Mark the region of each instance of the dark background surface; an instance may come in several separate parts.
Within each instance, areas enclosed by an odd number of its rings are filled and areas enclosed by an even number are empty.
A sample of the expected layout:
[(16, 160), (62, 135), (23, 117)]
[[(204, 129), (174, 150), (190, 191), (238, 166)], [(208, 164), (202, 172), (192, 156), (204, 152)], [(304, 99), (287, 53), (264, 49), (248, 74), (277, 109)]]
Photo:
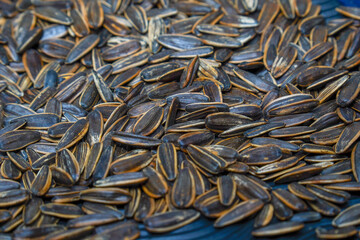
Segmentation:
[[(254, 217), (245, 220), (227, 227), (219, 229), (214, 228), (213, 225), (214, 220), (211, 220), (201, 216), (198, 220), (193, 223), (171, 232), (164, 234), (150, 234), (145, 230), (143, 225), (140, 225), (141, 233), (140, 239), (145, 240), (149, 239), (154, 240), (199, 240), (203, 239), (210, 240), (220, 240), (225, 239), (229, 240), (238, 239), (255, 239), (260, 240), (265, 238), (256, 238), (252, 237), (251, 232), (253, 229)], [(341, 5), (350, 6), (355, 6), (360, 7), (360, 0), (312, 0), (313, 4), (321, 5), (321, 14), (329, 20), (343, 17), (335, 11), (335, 8)], [(320, 221), (312, 223), (306, 223), (303, 229), (295, 234), (285, 235), (275, 239), (284, 240), (305, 240), (316, 239), (315, 231), (314, 231), (317, 226), (323, 226), (331, 224), (332, 218), (324, 218)], [(360, 194), (359, 194), (352, 197), (349, 202), (341, 207), (344, 208), (360, 202)], [(274, 188), (285, 188), (287, 185), (279, 185)], [(278, 222), (274, 216), (272, 223)], [(356, 193), (352, 193), (353, 196)]]

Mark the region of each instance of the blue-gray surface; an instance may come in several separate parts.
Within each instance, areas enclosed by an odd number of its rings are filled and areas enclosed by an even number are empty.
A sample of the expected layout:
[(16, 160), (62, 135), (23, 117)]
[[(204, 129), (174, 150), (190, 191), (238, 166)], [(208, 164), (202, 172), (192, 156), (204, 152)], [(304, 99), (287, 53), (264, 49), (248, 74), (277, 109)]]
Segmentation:
[[(146, 231), (142, 225), (140, 225), (141, 231), (140, 239), (145, 240), (149, 239), (154, 240), (199, 240), (203, 239), (210, 240), (220, 240), (225, 239), (229, 240), (238, 239), (254, 239), (251, 234), (253, 227), (254, 219), (248, 219), (236, 224), (220, 229), (215, 229), (213, 226), (213, 221), (202, 216), (202, 217), (193, 223), (166, 234), (151, 234)], [(360, 0), (312, 0), (313, 4), (321, 5), (321, 14), (328, 19), (332, 19), (342, 17), (335, 10), (336, 7), (341, 5), (350, 6), (355, 6), (360, 7)], [(283, 240), (305, 240), (316, 239), (314, 229), (318, 226), (323, 226), (331, 224), (331, 218), (323, 218), (321, 221), (313, 223), (307, 223), (301, 231), (295, 234), (287, 235), (276, 239)], [(360, 195), (358, 196), (353, 196), (347, 204), (341, 207), (345, 208), (356, 203), (360, 203)], [(276, 223), (276, 218), (272, 220)], [(276, 186), (280, 188), (285, 186)], [(257, 240), (261, 240), (260, 238), (256, 238)]]
[(358, 0), (339, 0), (340, 4), (342, 5), (349, 6), (353, 6), (360, 7), (360, 1)]
[(312, 0), (312, 3), (321, 6), (321, 15), (322, 15), (329, 20), (337, 18), (342, 17), (339, 13), (336, 12), (335, 8), (341, 5), (347, 6), (351, 6), (360, 7), (360, 0)]

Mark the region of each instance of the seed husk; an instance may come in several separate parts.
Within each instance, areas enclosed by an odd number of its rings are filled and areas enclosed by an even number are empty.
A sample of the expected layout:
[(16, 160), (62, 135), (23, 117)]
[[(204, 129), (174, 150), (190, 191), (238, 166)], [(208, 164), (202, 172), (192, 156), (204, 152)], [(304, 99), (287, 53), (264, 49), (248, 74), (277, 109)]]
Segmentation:
[(347, 198), (343, 196), (335, 190), (327, 189), (318, 185), (310, 185), (306, 188), (318, 197), (327, 201), (332, 202), (338, 204), (342, 204), (346, 202), (347, 202), (348, 199)]
[(94, 34), (90, 34), (81, 40), (71, 49), (66, 58), (65, 62), (68, 64), (74, 63), (75, 62), (88, 53), (98, 44), (99, 40), (100, 40), (98, 36)]
[(359, 19), (359, 10), (358, 8), (354, 8), (342, 6), (338, 7), (337, 6), (336, 11), (337, 11), (342, 14), (349, 17), (356, 19)]
[(86, 215), (73, 219), (69, 220), (67, 226), (70, 228), (75, 228), (90, 226), (104, 225), (105, 224), (114, 222), (118, 220), (114, 215), (105, 213), (101, 213), (99, 214), (92, 214)]
[(284, 221), (286, 222), (277, 223), (266, 226), (253, 231), (252, 230), (252, 235), (258, 237), (272, 237), (290, 233), (295, 232), (301, 230), (304, 226), (304, 224), (302, 223), (293, 222), (289, 221)]
[(275, 85), (268, 81), (266, 81), (249, 72), (239, 69), (234, 70), (234, 72), (236, 75), (237, 76), (250, 85), (261, 91), (267, 92), (275, 88)]
[(283, 189), (276, 189), (273, 193), (276, 197), (280, 199), (283, 203), (292, 209), (296, 211), (303, 211), (307, 209), (306, 204), (306, 203), (296, 196), (288, 191)]
[(357, 232), (356, 228), (355, 228), (351, 226), (349, 227), (348, 227), (337, 229), (336, 228), (330, 229), (323, 227), (317, 227), (315, 231), (316, 232), (316, 236), (321, 239), (341, 239), (350, 237), (354, 236)]
[(260, 199), (265, 202), (271, 201), (271, 197), (267, 189), (257, 182), (246, 176), (241, 174), (232, 174), (232, 177), (235, 181), (237, 188), (237, 194), (241, 199), (245, 201), (251, 199)]
[(305, 187), (301, 185), (298, 183), (292, 183), (288, 185), (288, 187), (289, 191), (300, 198), (304, 199), (305, 200), (314, 201), (316, 200), (316, 196)]
[(287, 169), (297, 164), (301, 159), (301, 157), (293, 156), (279, 161), (262, 166), (259, 167), (256, 171), (256, 173), (261, 174), (265, 174), (282, 171), (282, 170)]
[(352, 181), (348, 181), (350, 182), (334, 183), (330, 184), (326, 186), (326, 187), (330, 189), (352, 191), (356, 191), (360, 188), (360, 184), (358, 182)]
[(11, 131), (7, 133), (2, 134), (0, 137), (1, 141), (0, 146), (0, 151), (12, 151), (24, 148), (25, 147), (40, 140), (40, 133), (36, 131), (20, 130), (16, 130), (18, 131)]
[(151, 232), (160, 233), (171, 231), (175, 229), (179, 228), (192, 222), (196, 220), (200, 215), (199, 213), (193, 210), (177, 210), (179, 211), (167, 212), (169, 213), (164, 213), (153, 215), (153, 216), (146, 219), (144, 223), (147, 230)]
[(276, 79), (282, 76), (291, 66), (295, 60), (297, 56), (297, 50), (294, 48), (290, 46), (289, 46), (279, 51), (279, 52), (275, 59), (273, 64), (272, 65), (272, 73)]
[[(225, 206), (220, 203), (220, 200), (218, 196), (214, 196), (203, 202), (201, 204), (198, 208), (198, 209), (201, 213), (207, 217), (211, 218), (215, 218), (219, 217), (230, 208)], [(238, 201), (235, 202), (235, 203), (236, 204)]]
[(29, 195), (27, 191), (23, 189), (14, 189), (10, 190), (2, 191), (0, 195), (0, 206), (3, 207), (8, 207), (16, 205), (24, 202), (28, 200), (29, 199)]
[(293, 216), (293, 212), (291, 208), (287, 207), (276, 195), (272, 194), (271, 197), (271, 204), (273, 205), (274, 209), (274, 213), (276, 217), (277, 218), (282, 221), (288, 220), (289, 219)]
[(137, 221), (143, 221), (148, 217), (149, 217), (154, 213), (155, 209), (155, 199), (148, 196), (144, 193), (141, 193), (140, 202), (138, 206), (138, 208), (135, 213), (134, 218)]
[(359, 170), (360, 172), (359, 166), (359, 162), (360, 160), (358, 150), (359, 152), (359, 143), (357, 143), (355, 147), (353, 149), (351, 155), (351, 163), (353, 175), (358, 183), (359, 181)]
[(171, 181), (175, 180), (178, 174), (178, 167), (177, 169), (178, 162), (176, 150), (175, 145), (171, 143), (162, 143), (158, 148), (157, 155), (159, 166), (162, 172), (166, 178), (167, 180)]
[(315, 211), (316, 211), (325, 216), (333, 216), (337, 215), (340, 211), (340, 209), (338, 206), (327, 201), (319, 198), (315, 201), (308, 202), (309, 206)]
[(294, 152), (298, 152), (300, 149), (301, 148), (297, 145), (289, 142), (274, 138), (259, 137), (251, 139), (251, 143), (252, 145), (258, 147), (258, 146), (271, 145), (275, 145), (282, 149)]
[(72, 19), (65, 14), (59, 10), (53, 7), (37, 7), (39, 8), (35, 8), (35, 15), (40, 18), (48, 21), (66, 25), (70, 25), (72, 23)]
[(356, 122), (355, 122), (345, 127), (340, 136), (338, 141), (335, 146), (335, 152), (338, 153), (342, 153), (346, 151), (358, 138), (359, 137), (357, 133), (358, 133), (357, 128), (360, 127), (360, 124)]
[(48, 215), (61, 218), (70, 219), (76, 218), (81, 216), (84, 214), (80, 207), (76, 205), (72, 204), (63, 204), (53, 203), (49, 203), (41, 206), (40, 207), (42, 213)]
[(116, 209), (116, 208), (110, 205), (101, 204), (97, 203), (85, 202), (82, 207), (82, 210), (88, 214), (99, 213), (108, 213), (112, 214), (118, 218), (119, 220), (123, 220), (124, 218), (124, 214)]
[(228, 206), (232, 204), (236, 196), (236, 186), (234, 180), (229, 176), (223, 176), (219, 178), (218, 179), (217, 184), (218, 182), (218, 191), (219, 193), (220, 201), (224, 206)]
[(81, 190), (80, 196), (81, 200), (98, 203), (113, 204), (124, 204), (130, 201), (131, 200), (131, 196), (129, 195), (128, 191), (118, 188), (102, 188), (100, 189), (90, 189), (82, 191)]
[(359, 88), (358, 88), (360, 77), (359, 79), (359, 74), (353, 74), (344, 85), (337, 95), (337, 104), (342, 107), (344, 107), (349, 106), (355, 99), (357, 95), (358, 97), (359, 92), (358, 91)]
[(140, 236), (140, 231), (136, 223), (132, 221), (127, 221), (129, 222), (123, 222), (111, 224), (110, 223), (110, 227), (105, 228), (101, 229), (102, 226), (97, 227), (102, 230), (102, 231), (97, 234), (91, 237), (93, 238), (90, 239), (103, 238), (110, 238), (114, 236), (124, 236), (130, 239), (135, 239)]
[(85, 237), (93, 233), (94, 229), (94, 227), (92, 226), (88, 226), (86, 227), (71, 229), (67, 229), (56, 231), (51, 234), (47, 235), (45, 239), (70, 239), (74, 237), (76, 238), (80, 238)]
[(274, 209), (273, 205), (271, 204), (266, 204), (258, 214), (255, 219), (254, 226), (256, 228), (263, 227), (269, 224), (273, 217)]
[(58, 143), (56, 149), (60, 150), (68, 148), (72, 146), (82, 139), (82, 138), (87, 132), (89, 125), (88, 121), (85, 119), (81, 119), (74, 123), (65, 133)]
[(330, 174), (328, 175), (324, 174), (322, 175), (316, 176), (305, 179), (298, 182), (300, 184), (325, 184), (343, 182), (347, 182), (352, 180), (351, 176), (347, 175), (345, 175), (335, 176)]
[(257, 199), (253, 199), (255, 200), (251, 200), (245, 201), (236, 205), (230, 209), (223, 215), (215, 221), (214, 226), (220, 228), (220, 227), (224, 227), (228, 225), (242, 220), (254, 214), (260, 210), (263, 206), (264, 205), (261, 200)]
[(15, 234), (14, 232), (14, 238), (17, 239), (24, 239), (29, 238), (27, 239), (38, 238), (44, 238), (52, 232), (61, 230), (65, 230), (63, 226), (55, 225), (47, 225), (49, 226), (32, 227), (26, 228), (16, 232)]
[(131, 133), (119, 132), (117, 132), (113, 134), (112, 139), (116, 142), (122, 143), (122, 144), (126, 145), (144, 147), (152, 147), (157, 146), (161, 144), (161, 140), (154, 138), (140, 135)]
[(179, 171), (179, 175), (175, 181), (171, 191), (171, 200), (173, 205), (179, 208), (186, 208), (190, 207), (195, 199), (195, 191), (194, 184), (195, 186), (194, 178), (188, 167), (185, 167)]
[(121, 187), (132, 186), (144, 183), (148, 180), (148, 177), (146, 176), (141, 172), (128, 172), (130, 173), (126, 173), (110, 176), (106, 178), (97, 180), (94, 184), (95, 186), (100, 187), (117, 187), (115, 186)]
[(148, 181), (142, 186), (142, 190), (148, 195), (154, 198), (158, 198), (162, 197), (166, 194), (168, 190), (168, 186), (164, 178), (161, 174), (157, 172), (151, 167), (146, 167), (143, 171), (144, 175), (148, 177)]
[(310, 222), (315, 222), (321, 220), (322, 217), (320, 213), (313, 211), (305, 211), (307, 212), (302, 212), (294, 214), (292, 218), (290, 220), (293, 222), (301, 222), (305, 223)]
[(52, 176), (49, 166), (45, 165), (40, 168), (40, 169), (32, 183), (31, 189), (30, 189), (33, 194), (37, 196), (40, 196), (45, 195), (51, 186)]
[(347, 208), (341, 212), (333, 219), (332, 224), (333, 226), (338, 227), (345, 227), (357, 225), (359, 221), (358, 214), (359, 216), (359, 204), (355, 204)]
[(144, 168), (148, 165), (149, 165), (152, 159), (152, 155), (149, 151), (145, 150), (135, 150), (133, 151), (128, 153), (124, 155), (117, 159), (111, 164), (110, 169), (114, 174), (117, 174), (127, 172), (134, 172)]
[(248, 165), (266, 165), (270, 163), (272, 163), (279, 160), (282, 156), (281, 149), (275, 146), (266, 146), (264, 147), (260, 147), (246, 150), (240, 153), (239, 159)]
[(187, 150), (191, 158), (198, 166), (211, 173), (215, 174), (220, 172), (227, 166), (227, 162), (223, 159), (220, 157), (201, 147), (198, 147), (194, 145), (190, 144), (187, 148)]
[(274, 123), (269, 123), (256, 127), (250, 129), (244, 132), (244, 135), (248, 138), (257, 137), (261, 135), (269, 132), (275, 129), (281, 128), (285, 126), (285, 124), (281, 122), (276, 122)]
[(275, 181), (280, 183), (289, 182), (300, 180), (317, 174), (321, 172), (322, 170), (322, 168), (317, 166), (305, 166), (298, 169), (294, 170), (279, 177), (275, 179)]

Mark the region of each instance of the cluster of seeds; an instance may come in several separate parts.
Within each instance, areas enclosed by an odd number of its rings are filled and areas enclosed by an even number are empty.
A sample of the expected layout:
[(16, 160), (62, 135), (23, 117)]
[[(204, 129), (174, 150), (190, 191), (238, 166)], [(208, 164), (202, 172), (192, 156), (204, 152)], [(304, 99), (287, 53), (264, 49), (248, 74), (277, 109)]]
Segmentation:
[(135, 239), (140, 236), (139, 223), (143, 224), (148, 232), (165, 233), (191, 223), (202, 215), (214, 219), (214, 226), (220, 228), (255, 216), (253, 237), (268, 237), (295, 232), (303, 228), (307, 222), (320, 221), (322, 216), (333, 217), (332, 225), (316, 228), (316, 237), (328, 239), (351, 237), (358, 234), (356, 227), (360, 222), (360, 205), (346, 205), (353, 192), (360, 192), (360, 71), (360, 9), (344, 7), (335, 9), (344, 17), (327, 22), (320, 14), (320, 7), (306, 0), (30, 0), (0, 0), (0, 239)]

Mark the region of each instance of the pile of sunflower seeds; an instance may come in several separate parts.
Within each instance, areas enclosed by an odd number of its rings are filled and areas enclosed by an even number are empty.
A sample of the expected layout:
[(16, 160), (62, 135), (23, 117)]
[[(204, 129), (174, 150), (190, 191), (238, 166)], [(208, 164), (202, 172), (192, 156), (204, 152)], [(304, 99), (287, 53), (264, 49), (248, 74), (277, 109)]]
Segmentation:
[(318, 227), (315, 231), (318, 238), (332, 239), (355, 236), (360, 222), (360, 204), (346, 205), (352, 194), (360, 191), (360, 71), (360, 9), (344, 7), (335, 9), (344, 17), (327, 22), (319, 13), (321, 9), (309, 0), (178, 0), (0, 0), (0, 239), (136, 239), (141, 234), (137, 224), (142, 223), (148, 232), (165, 233), (191, 223), (202, 215), (214, 220), (214, 227), (219, 228), (255, 217), (253, 237), (268, 237), (295, 232), (303, 228), (307, 222), (319, 221), (324, 217), (333, 217), (332, 226)]

